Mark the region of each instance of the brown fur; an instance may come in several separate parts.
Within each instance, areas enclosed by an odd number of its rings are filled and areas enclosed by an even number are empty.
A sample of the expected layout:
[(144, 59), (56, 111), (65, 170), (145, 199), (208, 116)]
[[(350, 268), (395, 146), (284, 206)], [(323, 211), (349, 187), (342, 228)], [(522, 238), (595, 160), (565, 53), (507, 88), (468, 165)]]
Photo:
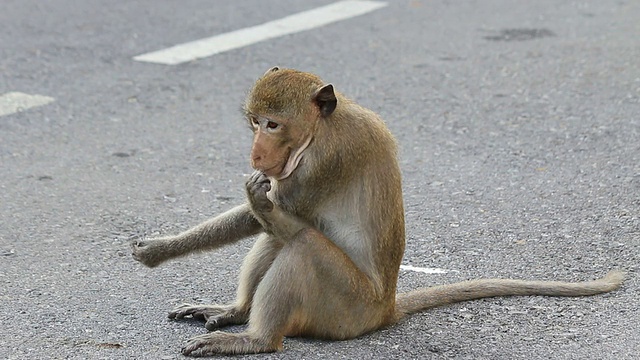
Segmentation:
[[(503, 279), (479, 280), (416, 290), (395, 296), (399, 269), (405, 246), (405, 232), (400, 170), (398, 165), (395, 140), (381, 119), (374, 113), (346, 98), (314, 75), (293, 70), (273, 68), (257, 81), (247, 98), (245, 112), (254, 132), (251, 160), (256, 171), (247, 182), (248, 204), (242, 205), (178, 236), (139, 241), (132, 245), (134, 257), (147, 266), (155, 266), (168, 259), (205, 249), (213, 249), (255, 234), (261, 234), (242, 265), (237, 301), (230, 305), (181, 305), (168, 314), (170, 318), (179, 319), (188, 316), (205, 320), (207, 329), (212, 330), (227, 325), (249, 323), (246, 332), (238, 334), (215, 332), (191, 338), (182, 352), (188, 355), (201, 355), (267, 352), (281, 350), (283, 336), (306, 336), (339, 340), (352, 338), (394, 323), (406, 315), (432, 307), (483, 297), (518, 295), (583, 296), (610, 291), (620, 286), (624, 276), (619, 272), (613, 272), (603, 279), (582, 283), (524, 281)], [(298, 153), (300, 162), (290, 161)]]

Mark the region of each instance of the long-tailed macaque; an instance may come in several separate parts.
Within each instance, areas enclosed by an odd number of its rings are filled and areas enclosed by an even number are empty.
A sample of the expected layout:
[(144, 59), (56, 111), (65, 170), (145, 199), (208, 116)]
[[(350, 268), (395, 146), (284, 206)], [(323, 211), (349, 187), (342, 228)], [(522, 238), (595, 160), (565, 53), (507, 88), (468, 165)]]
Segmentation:
[(181, 305), (169, 313), (169, 318), (178, 319), (188, 316), (206, 321), (206, 328), (211, 331), (227, 325), (248, 323), (247, 331), (240, 333), (212, 332), (191, 338), (181, 352), (186, 355), (235, 354), (281, 351), (284, 336), (301, 336), (339, 340), (353, 338), (397, 322), (408, 314), (438, 306), (477, 298), (512, 295), (583, 296), (612, 291), (621, 285), (624, 273), (613, 271), (599, 280), (575, 283), (500, 279), (476, 280), (416, 290), (396, 295), (397, 278), (405, 246), (405, 230), (401, 180), (395, 140), (381, 119), (373, 112), (358, 105), (312, 74), (274, 67), (258, 79), (247, 98), (244, 108), (246, 119), (254, 133), (250, 161), (255, 171), (246, 184), (247, 202), (176, 236), (142, 240), (132, 243), (133, 257), (147, 266), (154, 267), (167, 260), (197, 251), (212, 250), (254, 235), (260, 235), (242, 265), (236, 302), (228, 305)]

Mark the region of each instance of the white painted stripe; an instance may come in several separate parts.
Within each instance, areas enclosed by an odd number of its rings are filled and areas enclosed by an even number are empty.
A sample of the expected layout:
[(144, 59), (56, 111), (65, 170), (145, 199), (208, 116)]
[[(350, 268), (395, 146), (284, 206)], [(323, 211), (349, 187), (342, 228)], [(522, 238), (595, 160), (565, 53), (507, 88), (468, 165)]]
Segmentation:
[(367, 13), (386, 6), (386, 2), (351, 0), (349, 1), (341, 1), (314, 9), (302, 12), (262, 24), (178, 45), (165, 49), (136, 56), (132, 59), (139, 61), (170, 65), (174, 65), (206, 57), (266, 40), (294, 33), (308, 30)]
[(45, 105), (54, 101), (55, 99), (47, 96), (37, 95), (31, 95), (19, 92), (11, 92), (0, 95), (0, 116), (8, 115), (35, 107)]
[(416, 267), (408, 265), (401, 265), (400, 268), (401, 270), (410, 271), (420, 272), (428, 274), (442, 274), (447, 273), (451, 270), (449, 270), (438, 268), (428, 268)]

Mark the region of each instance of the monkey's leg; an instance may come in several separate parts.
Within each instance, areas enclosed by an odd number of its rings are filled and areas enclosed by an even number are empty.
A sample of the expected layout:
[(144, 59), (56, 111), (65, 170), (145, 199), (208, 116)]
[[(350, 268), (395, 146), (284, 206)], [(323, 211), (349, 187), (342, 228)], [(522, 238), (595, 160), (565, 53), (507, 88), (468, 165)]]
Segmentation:
[(262, 234), (258, 239), (250, 251), (245, 258), (241, 269), (236, 301), (231, 311), (207, 320), (206, 327), (209, 331), (230, 324), (243, 324), (247, 322), (256, 290), (259, 284), (263, 279), (266, 273), (272, 265), (282, 248), (283, 244), (280, 240), (266, 234)]
[(201, 356), (217, 354), (241, 354), (277, 351), (281, 349), (283, 337), (304, 335), (330, 339), (349, 339), (380, 327), (393, 311), (393, 301), (380, 300), (376, 298), (373, 284), (338, 247), (316, 230), (307, 228), (301, 231), (285, 244), (257, 288), (255, 294), (249, 320), (247, 332), (238, 334), (215, 332), (191, 338), (183, 350), (183, 354)]
[(248, 203), (234, 208), (178, 235), (151, 239), (138, 240), (131, 243), (132, 254), (134, 258), (149, 267), (154, 267), (165, 261), (176, 257), (183, 256), (195, 251), (212, 250), (256, 234), (262, 231), (262, 227), (253, 214)]
[(242, 266), (239, 285), (237, 294), (237, 298), (234, 304), (226, 305), (199, 305), (183, 304), (177, 307), (169, 313), (169, 318), (176, 319), (181, 319), (189, 315), (196, 319), (206, 321), (206, 329), (213, 330), (224, 326), (233, 325), (239, 325), (247, 322), (255, 291), (258, 285), (276, 257), (282, 247), (282, 243), (265, 234), (259, 237), (249, 253), (245, 258)]

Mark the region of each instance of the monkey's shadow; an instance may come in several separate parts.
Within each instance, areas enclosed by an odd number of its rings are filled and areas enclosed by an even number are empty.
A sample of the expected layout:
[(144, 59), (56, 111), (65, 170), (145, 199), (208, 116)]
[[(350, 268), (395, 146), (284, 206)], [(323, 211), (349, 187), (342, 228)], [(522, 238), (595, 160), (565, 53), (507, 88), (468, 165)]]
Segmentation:
[[(284, 337), (284, 346), (289, 351), (301, 348), (306, 345), (313, 346), (328, 346), (337, 341), (317, 339), (304, 337)], [(179, 324), (184, 329), (196, 329), (196, 333), (189, 333), (191, 337), (212, 332), (205, 328), (205, 321), (196, 319), (190, 317), (186, 317), (179, 320), (167, 319), (168, 322), (173, 325)], [(247, 327), (246, 323), (245, 325), (231, 325), (222, 327), (213, 331), (220, 331), (232, 333), (241, 333), (245, 331)], [(365, 335), (360, 338), (364, 338), (368, 335)]]

